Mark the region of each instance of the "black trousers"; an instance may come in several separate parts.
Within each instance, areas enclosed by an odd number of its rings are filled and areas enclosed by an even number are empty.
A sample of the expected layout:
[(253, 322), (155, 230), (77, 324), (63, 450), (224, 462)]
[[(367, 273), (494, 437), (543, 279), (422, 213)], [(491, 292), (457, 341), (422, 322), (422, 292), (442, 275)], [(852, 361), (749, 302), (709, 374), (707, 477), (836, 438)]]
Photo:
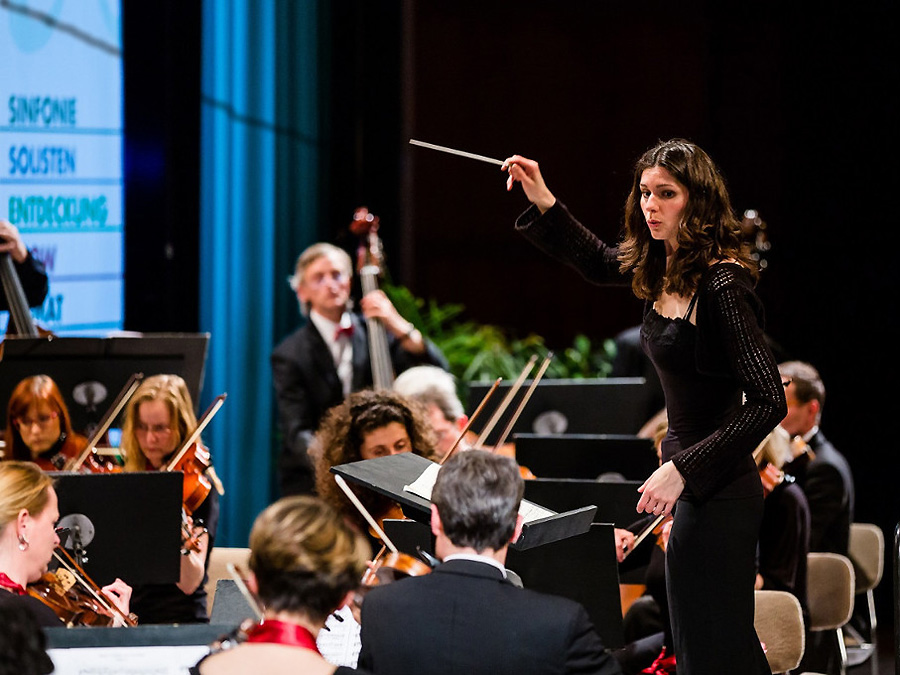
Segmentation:
[(758, 675), (771, 673), (754, 627), (754, 591), (756, 546), (763, 512), (763, 496), (714, 500), (699, 503), (683, 500), (678, 502), (666, 555), (668, 593), (678, 675)]

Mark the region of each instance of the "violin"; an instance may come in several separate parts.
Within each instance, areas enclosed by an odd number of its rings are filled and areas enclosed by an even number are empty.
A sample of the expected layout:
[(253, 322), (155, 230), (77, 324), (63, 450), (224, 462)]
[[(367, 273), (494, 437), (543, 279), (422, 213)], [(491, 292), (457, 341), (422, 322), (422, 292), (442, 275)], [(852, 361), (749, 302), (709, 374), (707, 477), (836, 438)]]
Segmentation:
[(411, 555), (398, 551), (392, 551), (386, 555), (384, 553), (387, 547), (383, 547), (364, 574), (357, 590), (354, 594), (353, 603), (356, 609), (360, 608), (368, 591), (375, 587), (385, 585), (405, 578), (423, 576), (431, 573), (434, 569), (428, 564)]
[(173, 457), (161, 470), (166, 471), (182, 471), (184, 476), (183, 489), (183, 510), (191, 516), (207, 497), (215, 482), (218, 494), (224, 493), (211, 465), (211, 456), (209, 450), (199, 440), (199, 436), (224, 403), (227, 394), (220, 394), (213, 402), (198, 422), (197, 427)]
[[(352, 233), (360, 237), (360, 243), (357, 250), (357, 272), (359, 276), (363, 296), (379, 289), (378, 279), (384, 265), (383, 246), (378, 234), (380, 220), (365, 207), (359, 207), (354, 213), (353, 220), (349, 226)], [(393, 387), (394, 373), (389, 351), (386, 329), (379, 318), (366, 318), (369, 340), (369, 352), (373, 378), (373, 385), (376, 390), (389, 390)]]
[(44, 573), (39, 580), (26, 586), (26, 592), (50, 608), (67, 627), (76, 626), (113, 626), (119, 621), (127, 626), (137, 626), (137, 617), (133, 614), (126, 615), (104, 596), (101, 589), (84, 572), (62, 547), (57, 547), (54, 555), (62, 566), (55, 571)]

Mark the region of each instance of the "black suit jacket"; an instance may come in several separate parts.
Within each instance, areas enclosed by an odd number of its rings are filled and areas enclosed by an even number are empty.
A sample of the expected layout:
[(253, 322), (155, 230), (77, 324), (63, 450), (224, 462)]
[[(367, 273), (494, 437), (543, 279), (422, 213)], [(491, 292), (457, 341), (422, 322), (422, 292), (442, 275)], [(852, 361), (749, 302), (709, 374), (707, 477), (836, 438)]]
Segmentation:
[(855, 495), (852, 473), (846, 458), (819, 431), (808, 442), (816, 458), (810, 460), (808, 455), (802, 455), (784, 467), (785, 473), (795, 476), (807, 499), (811, 518), (809, 550), (817, 552), (830, 552), (848, 556), (850, 526), (853, 521)]
[(439, 674), (472, 675), (592, 673), (614, 675), (621, 672), (617, 662), (605, 650), (584, 608), (573, 600), (515, 587), (493, 566), (475, 561), (453, 560), (440, 565), (429, 575), (409, 578), (369, 591), (362, 606), (360, 667), (379, 675)]
[[(43, 264), (35, 259), (29, 251), (27, 258), (21, 263), (14, 263), (14, 267), (19, 278), (29, 307), (37, 307), (41, 306), (48, 292), (48, 277)], [(2, 286), (0, 286), (0, 311), (5, 311), (9, 309), (9, 304)]]
[[(313, 470), (307, 450), (321, 419), (327, 410), (343, 401), (343, 390), (330, 350), (313, 322), (309, 323), (284, 339), (273, 351), (270, 358), (274, 385), (276, 389), (280, 429), (282, 437), (282, 452), (280, 463), (282, 494), (311, 492)], [(351, 315), (354, 331), (352, 338), (353, 362), (352, 391), (357, 391), (373, 386), (366, 325), (361, 316)], [(433, 365), (446, 369), (448, 365), (442, 353), (430, 341), (426, 340), (426, 352), (421, 355), (410, 354), (401, 348), (399, 341), (388, 335), (388, 343), (395, 372), (399, 373), (415, 365)]]

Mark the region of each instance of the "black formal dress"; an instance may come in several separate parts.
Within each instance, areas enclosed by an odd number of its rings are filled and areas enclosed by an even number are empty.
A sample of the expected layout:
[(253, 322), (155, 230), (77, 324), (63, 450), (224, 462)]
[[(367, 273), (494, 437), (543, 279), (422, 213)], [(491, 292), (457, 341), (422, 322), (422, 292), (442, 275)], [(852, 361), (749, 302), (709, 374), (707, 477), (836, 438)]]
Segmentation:
[(504, 578), (499, 569), (484, 562), (457, 559), (442, 563), (429, 575), (412, 577), (373, 589), (368, 593), (362, 607), (359, 667), (379, 675), (408, 675), (412, 673), (435, 675), (475, 675), (576, 673), (612, 675), (621, 673), (618, 664), (605, 650), (584, 608), (572, 600), (516, 587)]
[(807, 442), (814, 455), (813, 459), (805, 453), (783, 467), (785, 473), (793, 475), (806, 496), (811, 518), (809, 550), (816, 552), (828, 552), (848, 556), (850, 526), (853, 521), (855, 493), (852, 472), (846, 459), (827, 439), (821, 431), (817, 431)]
[[(753, 625), (757, 542), (763, 509), (763, 493), (752, 452), (787, 412), (784, 393), (776, 363), (762, 330), (763, 312), (749, 273), (737, 263), (718, 263), (704, 272), (685, 317), (667, 319), (647, 304), (641, 331), (642, 345), (657, 369), (665, 395), (670, 430), (661, 445), (663, 462), (671, 460), (687, 483), (677, 506), (666, 555), (666, 579), (679, 675), (706, 675), (711, 673), (750, 674), (770, 672)], [(544, 251), (574, 268), (588, 280), (600, 284), (621, 281), (616, 251), (576, 221), (559, 201), (542, 216), (533, 205), (517, 220), (517, 229)]]
[[(271, 367), (277, 398), (282, 450), (279, 465), (281, 495), (313, 493), (314, 489), (314, 469), (308, 455), (308, 447), (324, 413), (344, 400), (343, 387), (329, 349), (315, 325), (311, 321), (283, 340), (271, 354)], [(351, 315), (354, 331), (352, 337), (352, 392), (364, 389), (373, 385), (366, 324), (361, 316)], [(420, 355), (407, 352), (393, 336), (388, 335), (389, 350), (396, 374), (416, 365), (432, 365), (448, 369), (447, 361), (435, 345), (426, 339), (426, 352)]]

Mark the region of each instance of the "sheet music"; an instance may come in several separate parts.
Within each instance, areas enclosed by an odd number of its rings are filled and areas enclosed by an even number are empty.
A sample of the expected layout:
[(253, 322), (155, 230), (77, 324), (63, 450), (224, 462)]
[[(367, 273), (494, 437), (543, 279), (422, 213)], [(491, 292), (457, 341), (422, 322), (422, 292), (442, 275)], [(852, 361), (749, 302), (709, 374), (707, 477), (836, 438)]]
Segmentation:
[(54, 675), (187, 675), (190, 667), (194, 665), (210, 651), (207, 645), (190, 645), (184, 646), (168, 645), (164, 646), (66, 648), (46, 650), (54, 665)]
[(413, 483), (404, 486), (404, 490), (430, 501), (434, 485), (441, 467), (438, 463), (431, 463)]
[[(437, 464), (433, 463), (426, 468), (423, 472), (413, 483), (404, 486), (404, 490), (430, 501), (434, 485), (441, 467)], [(519, 513), (523, 518), (523, 522), (528, 523), (557, 514), (557, 513), (523, 499), (520, 505)]]
[(361, 628), (354, 618), (352, 612), (349, 607), (343, 607), (335, 613), (344, 618), (341, 622), (331, 614), (326, 621), (326, 630), (320, 630), (317, 639), (317, 646), (324, 659), (336, 666), (356, 667), (361, 647)]

